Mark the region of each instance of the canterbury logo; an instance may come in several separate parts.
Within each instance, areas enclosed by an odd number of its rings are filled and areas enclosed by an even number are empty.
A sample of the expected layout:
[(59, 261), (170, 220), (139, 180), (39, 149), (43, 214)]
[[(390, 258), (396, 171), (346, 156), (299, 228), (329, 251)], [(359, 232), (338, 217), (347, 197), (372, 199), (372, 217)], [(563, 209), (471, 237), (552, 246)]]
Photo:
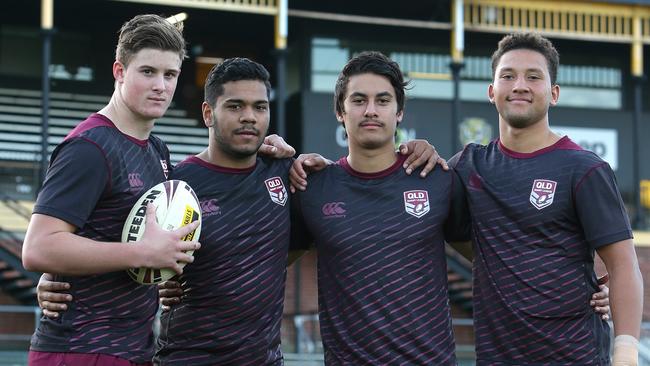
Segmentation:
[(211, 199), (209, 200), (200, 202), (200, 203), (202, 214), (205, 218), (206, 217), (214, 215), (219, 215), (221, 214), (221, 210), (217, 203), (217, 199)]
[(140, 177), (140, 173), (130, 173), (129, 172), (128, 177), (129, 184), (131, 188), (139, 188), (143, 186), (144, 186), (144, 184)]
[(343, 202), (330, 202), (332, 203), (327, 203), (323, 205), (322, 209), (322, 213), (323, 213), (325, 217), (344, 217), (346, 212), (345, 207), (344, 209), (345, 203)]

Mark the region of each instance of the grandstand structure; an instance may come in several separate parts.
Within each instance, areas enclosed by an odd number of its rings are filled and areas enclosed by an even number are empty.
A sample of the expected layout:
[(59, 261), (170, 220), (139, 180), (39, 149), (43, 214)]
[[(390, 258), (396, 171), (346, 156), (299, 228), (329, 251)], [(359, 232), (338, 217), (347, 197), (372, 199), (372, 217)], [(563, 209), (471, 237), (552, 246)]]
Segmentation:
[[(0, 16), (0, 351), (18, 352), (16, 358), (21, 361), (35, 322), (35, 285), (39, 275), (25, 271), (20, 264), (20, 249), (42, 173), (40, 163), (77, 123), (106, 104), (114, 86), (111, 73), (117, 29), (126, 20), (139, 13), (154, 13), (167, 16), (185, 12), (184, 30), (189, 46), (172, 107), (156, 124), (153, 132), (168, 143), (174, 163), (200, 151), (207, 143), (207, 131), (202, 122), (200, 110), (204, 77), (212, 66), (227, 57), (244, 56), (264, 64), (272, 74), (272, 132), (279, 132), (299, 151), (316, 151), (334, 160), (346, 152), (345, 140), (334, 116), (332, 99), (337, 72), (353, 54), (370, 49), (382, 51), (398, 62), (411, 82), (404, 121), (398, 135), (399, 139), (427, 138), (444, 157), (449, 157), (469, 141), (485, 142), (497, 137), (498, 126), (495, 108), (487, 103), (487, 86), (491, 79), (490, 54), (504, 33), (527, 30), (537, 31), (551, 38), (562, 56), (558, 79), (561, 89), (560, 104), (551, 111), (552, 126), (603, 157), (614, 169), (636, 230), (650, 229), (650, 165), (645, 159), (650, 153), (650, 83), (646, 80), (650, 65), (650, 0), (440, 0), (411, 2), (276, 0), (53, 0), (53, 30), (44, 32), (40, 24), (41, 0), (14, 1)], [(321, 352), (318, 341), (315, 257), (308, 254), (289, 270), (282, 341), (289, 353)], [(449, 247), (447, 252), (451, 298), (461, 359), (472, 360), (471, 304), (471, 265), (466, 254)], [(49, 91), (43, 96), (41, 55), (44, 33), (50, 35), (52, 44), (48, 78)], [(650, 235), (639, 231), (636, 242), (643, 273), (650, 273)], [(49, 122), (47, 144), (42, 144), (43, 98), (47, 98)], [(647, 289), (644, 321), (650, 321), (650, 296)], [(307, 365), (313, 358), (297, 356), (295, 364)]]

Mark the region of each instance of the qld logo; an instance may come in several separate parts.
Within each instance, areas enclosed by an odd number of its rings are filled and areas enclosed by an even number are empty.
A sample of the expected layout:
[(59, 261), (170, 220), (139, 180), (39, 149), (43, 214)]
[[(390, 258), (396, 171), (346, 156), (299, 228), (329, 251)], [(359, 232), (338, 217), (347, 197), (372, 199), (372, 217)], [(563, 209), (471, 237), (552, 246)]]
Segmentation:
[(542, 179), (536, 179), (533, 183), (532, 189), (530, 195), (530, 202), (536, 209), (540, 210), (551, 205), (553, 202), (557, 184), (555, 181), (548, 180)]
[(409, 214), (418, 218), (422, 217), (429, 212), (430, 206), (428, 196), (428, 192), (424, 190), (411, 190), (403, 193), (404, 197), (405, 211)]
[(265, 180), (265, 185), (269, 193), (271, 200), (276, 203), (282, 206), (286, 204), (288, 196), (287, 191), (280, 177), (273, 177)]

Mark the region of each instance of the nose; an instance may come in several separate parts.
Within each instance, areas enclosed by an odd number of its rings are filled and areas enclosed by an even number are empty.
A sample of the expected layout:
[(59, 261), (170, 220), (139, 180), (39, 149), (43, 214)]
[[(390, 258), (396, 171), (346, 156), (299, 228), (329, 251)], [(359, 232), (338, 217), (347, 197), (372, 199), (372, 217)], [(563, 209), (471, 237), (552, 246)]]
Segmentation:
[(375, 103), (369, 102), (371, 103), (367, 103), (367, 106), (365, 111), (364, 116), (368, 118), (375, 117), (379, 116), (378, 115), (376, 108)]
[(154, 77), (152, 88), (155, 92), (159, 92), (159, 93), (165, 90), (166, 83), (164, 75), (159, 75)]
[(240, 122), (243, 123), (256, 123), (256, 117), (252, 107), (251, 106), (247, 106), (247, 107), (242, 108), (242, 112), (240, 118)]
[(513, 91), (520, 92), (524, 92), (528, 90), (528, 85), (525, 77), (517, 77), (514, 82), (513, 85)]

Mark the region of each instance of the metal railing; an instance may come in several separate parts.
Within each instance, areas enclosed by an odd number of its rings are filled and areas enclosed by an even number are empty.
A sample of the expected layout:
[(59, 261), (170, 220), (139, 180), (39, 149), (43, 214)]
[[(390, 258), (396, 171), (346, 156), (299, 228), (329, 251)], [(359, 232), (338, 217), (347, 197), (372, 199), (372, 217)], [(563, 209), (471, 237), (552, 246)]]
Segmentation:
[[(41, 309), (37, 306), (11, 305), (0, 305), (0, 314), (3, 313), (15, 314), (18, 313), (34, 313), (34, 319), (35, 329), (37, 328), (40, 322), (41, 314)], [(13, 341), (23, 341), (28, 342), (31, 338), (31, 334), (0, 334), (0, 342)]]

